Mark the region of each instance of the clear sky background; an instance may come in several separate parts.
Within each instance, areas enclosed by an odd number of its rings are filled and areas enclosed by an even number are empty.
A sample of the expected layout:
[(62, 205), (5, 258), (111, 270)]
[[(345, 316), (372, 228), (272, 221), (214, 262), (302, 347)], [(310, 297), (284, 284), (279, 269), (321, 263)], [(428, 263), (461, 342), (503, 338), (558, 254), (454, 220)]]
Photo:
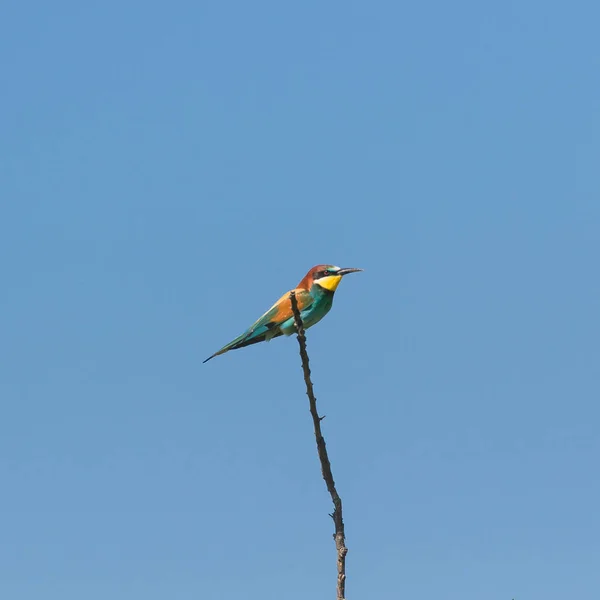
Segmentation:
[(345, 502), (349, 599), (468, 600), (600, 598), (599, 279), (600, 235), (600, 9), (597, 2), (514, 1), (346, 2), (52, 2), (7, 0), (0, 7), (0, 241), (2, 285), (0, 303), (0, 597), (9, 600), (297, 600), (334, 598), (335, 559), (329, 498), (321, 479), (295, 339), (281, 339), (228, 354), (203, 365), (201, 361), (237, 335), (318, 262), (366, 269), (343, 280), (328, 318), (307, 333), (315, 384), (336, 481)]

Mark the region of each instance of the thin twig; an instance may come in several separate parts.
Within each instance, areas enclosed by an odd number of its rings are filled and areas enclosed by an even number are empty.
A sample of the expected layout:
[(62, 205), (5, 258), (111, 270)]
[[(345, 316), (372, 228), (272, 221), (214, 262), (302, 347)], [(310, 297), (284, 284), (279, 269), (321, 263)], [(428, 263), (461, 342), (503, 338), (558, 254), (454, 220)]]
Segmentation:
[(342, 501), (336, 489), (326, 448), (326, 444), (321, 431), (321, 420), (325, 417), (319, 417), (314, 393), (309, 364), (309, 359), (306, 348), (306, 336), (294, 290), (290, 294), (291, 305), (295, 320), (306, 389), (310, 407), (310, 411), (313, 421), (318, 454), (321, 465), (322, 475), (334, 505), (334, 510), (331, 516), (334, 522), (335, 532), (334, 536), (337, 552), (337, 600), (345, 600), (345, 582), (346, 578), (345, 565), (345, 559), (348, 551), (345, 545), (345, 534), (342, 513)]

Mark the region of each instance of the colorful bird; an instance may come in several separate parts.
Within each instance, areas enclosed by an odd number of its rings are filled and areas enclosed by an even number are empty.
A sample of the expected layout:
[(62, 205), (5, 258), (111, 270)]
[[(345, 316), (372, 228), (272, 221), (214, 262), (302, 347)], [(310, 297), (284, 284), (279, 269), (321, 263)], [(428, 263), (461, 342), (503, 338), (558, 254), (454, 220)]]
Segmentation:
[[(341, 280), (344, 275), (363, 270), (356, 268), (341, 268), (331, 265), (318, 265), (309, 270), (294, 290), (303, 323), (306, 329), (320, 321), (331, 309), (334, 294)], [(263, 315), (245, 332), (208, 358), (204, 362), (229, 351), (284, 335), (289, 335), (295, 332), (295, 322), (291, 306), (290, 292), (287, 292)]]

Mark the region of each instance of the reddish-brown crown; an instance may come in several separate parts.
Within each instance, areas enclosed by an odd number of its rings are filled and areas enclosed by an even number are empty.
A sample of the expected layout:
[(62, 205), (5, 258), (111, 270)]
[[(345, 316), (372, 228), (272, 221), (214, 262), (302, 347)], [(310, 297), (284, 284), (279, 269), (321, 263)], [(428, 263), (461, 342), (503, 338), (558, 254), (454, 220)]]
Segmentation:
[(322, 265), (317, 265), (311, 268), (298, 285), (297, 288), (308, 290), (310, 290), (314, 280), (314, 274), (319, 271), (332, 267), (332, 265), (320, 264)]

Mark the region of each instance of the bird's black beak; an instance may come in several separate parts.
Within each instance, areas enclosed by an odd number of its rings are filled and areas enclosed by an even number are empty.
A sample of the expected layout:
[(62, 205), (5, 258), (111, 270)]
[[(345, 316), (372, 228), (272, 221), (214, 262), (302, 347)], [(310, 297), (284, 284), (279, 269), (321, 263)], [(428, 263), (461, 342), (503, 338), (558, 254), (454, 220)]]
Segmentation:
[(338, 270), (336, 274), (339, 275), (345, 275), (351, 273), (363, 271), (363, 269), (357, 268), (341, 268), (343, 269)]

